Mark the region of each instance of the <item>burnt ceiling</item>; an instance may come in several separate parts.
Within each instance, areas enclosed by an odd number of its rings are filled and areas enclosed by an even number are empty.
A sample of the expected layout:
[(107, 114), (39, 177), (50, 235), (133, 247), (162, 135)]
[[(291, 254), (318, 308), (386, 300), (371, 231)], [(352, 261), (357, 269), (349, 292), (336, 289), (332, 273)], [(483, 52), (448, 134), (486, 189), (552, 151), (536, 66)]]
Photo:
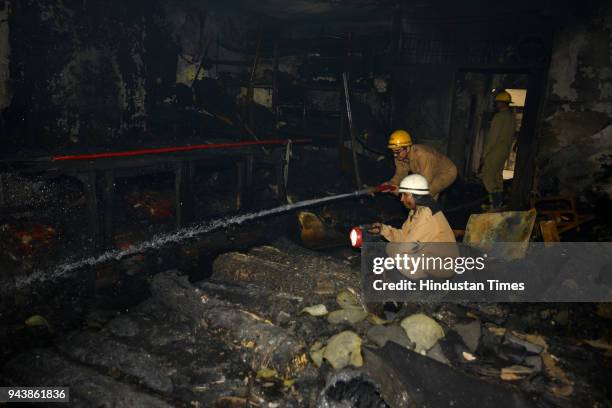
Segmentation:
[(461, 2), (444, 0), (423, 1), (367, 0), (263, 0), (255, 2), (250, 0), (240, 0), (230, 5), (225, 4), (226, 7), (240, 7), (253, 13), (277, 19), (294, 21), (307, 20), (313, 21), (320, 20), (371, 20), (383, 16), (390, 16), (400, 9), (403, 15), (410, 18), (428, 20), (462, 19), (473, 20), (497, 18), (498, 19), (510, 18), (523, 15), (535, 16), (536, 15), (547, 16), (562, 8), (565, 1), (553, 2), (549, 0), (537, 0), (533, 1), (521, 0), (510, 2), (493, 2), (482, 0), (474, 0)]

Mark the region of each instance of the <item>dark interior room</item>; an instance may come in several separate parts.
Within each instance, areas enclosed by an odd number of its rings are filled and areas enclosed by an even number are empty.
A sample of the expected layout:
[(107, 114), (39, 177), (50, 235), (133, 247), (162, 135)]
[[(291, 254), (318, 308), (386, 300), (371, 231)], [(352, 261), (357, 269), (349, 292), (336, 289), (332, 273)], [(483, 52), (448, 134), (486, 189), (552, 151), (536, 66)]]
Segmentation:
[(281, 408), (612, 407), (612, 129), (612, 3), (608, 1), (516, 0), (512, 2), (429, 0), (0, 0), (0, 271), (0, 406)]

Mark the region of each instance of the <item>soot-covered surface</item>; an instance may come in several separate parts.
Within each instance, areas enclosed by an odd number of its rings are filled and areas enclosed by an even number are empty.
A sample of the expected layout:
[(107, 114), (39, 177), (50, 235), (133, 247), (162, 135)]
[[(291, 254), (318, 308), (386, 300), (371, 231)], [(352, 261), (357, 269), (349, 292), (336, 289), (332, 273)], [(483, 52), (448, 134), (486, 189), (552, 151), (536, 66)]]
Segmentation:
[[(461, 407), (475, 399), (494, 399), (500, 391), (540, 406), (605, 406), (610, 397), (605, 381), (605, 361), (599, 344), (586, 341), (597, 337), (605, 326), (605, 307), (550, 305), (409, 304), (384, 311), (385, 322), (372, 317), (331, 322), (331, 316), (313, 316), (303, 311), (304, 307), (323, 304), (328, 311), (342, 310), (353, 292), (358, 306), (359, 269), (357, 259), (308, 251), (285, 239), (244, 252), (228, 252), (214, 259), (211, 278), (190, 283), (187, 275), (175, 270), (159, 273), (150, 279), (148, 298), (135, 306), (101, 320), (100, 325), (54, 333), (39, 327), (40, 333), (48, 335), (48, 342), (7, 359), (2, 369), (2, 382), (15, 385), (70, 385), (73, 406), (152, 406), (373, 407), (396, 406), (443, 406), (448, 400)], [(316, 343), (331, 345), (333, 337), (348, 330), (361, 338), (364, 365), (331, 368), (327, 356), (318, 368), (315, 348)], [(414, 345), (398, 325), (405, 316), (425, 313), (443, 327), (444, 337), (423, 357), (412, 352)], [(453, 377), (471, 386), (469, 395), (452, 389)], [(405, 344), (398, 349), (377, 349), (389, 340)], [(402, 381), (390, 381), (392, 370)]]

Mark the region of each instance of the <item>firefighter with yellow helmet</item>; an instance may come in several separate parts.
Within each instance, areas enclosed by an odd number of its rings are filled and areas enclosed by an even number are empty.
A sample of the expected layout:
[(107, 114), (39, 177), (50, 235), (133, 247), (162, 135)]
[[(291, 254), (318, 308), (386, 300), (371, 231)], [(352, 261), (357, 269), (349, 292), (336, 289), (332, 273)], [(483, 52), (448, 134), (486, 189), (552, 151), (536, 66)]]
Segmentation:
[(397, 187), (402, 180), (408, 175), (412, 173), (422, 174), (428, 182), (430, 193), (437, 200), (439, 193), (451, 185), (455, 180), (457, 176), (457, 169), (454, 163), (450, 159), (433, 148), (429, 146), (420, 144), (413, 144), (411, 134), (404, 130), (396, 130), (390, 136), (388, 144), (388, 148), (392, 150), (394, 156), (395, 168), (395, 174), (387, 183), (393, 186)]
[(495, 104), (497, 111), (492, 120), (484, 145), (481, 172), (481, 179), (489, 195), (489, 205), (485, 207), (493, 210), (502, 208), (503, 202), (503, 170), (511, 150), (516, 126), (516, 118), (509, 106), (512, 101), (509, 93), (505, 91), (500, 91), (495, 98)]

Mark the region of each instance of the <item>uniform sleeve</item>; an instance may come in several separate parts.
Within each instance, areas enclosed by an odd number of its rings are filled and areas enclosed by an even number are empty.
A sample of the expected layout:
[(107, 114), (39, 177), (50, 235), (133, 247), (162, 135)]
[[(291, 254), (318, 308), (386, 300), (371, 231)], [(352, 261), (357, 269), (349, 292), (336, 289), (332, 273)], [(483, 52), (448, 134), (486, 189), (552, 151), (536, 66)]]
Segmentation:
[(409, 170), (407, 166), (402, 162), (396, 159), (394, 160), (395, 166), (395, 173), (393, 177), (387, 182), (394, 185), (399, 185), (402, 179), (408, 175), (410, 171)]
[(433, 221), (433, 216), (430, 209), (422, 206), (415, 215), (410, 229), (405, 236), (406, 242), (432, 242), (436, 234), (435, 225)]
[(432, 163), (432, 157), (427, 154), (421, 154), (416, 158), (415, 167), (415, 172), (425, 177), (430, 185), (433, 181), (434, 177), (434, 163)]
[(390, 242), (428, 242), (432, 240), (435, 235), (435, 229), (430, 208), (420, 207), (414, 215), (411, 220), (407, 221), (403, 224), (401, 229), (397, 229), (384, 224), (381, 228), (381, 235)]
[(391, 227), (391, 226), (383, 224), (381, 228), (380, 234), (389, 242), (407, 242), (404, 237), (408, 236), (408, 232), (411, 227), (411, 221), (407, 220), (400, 229)]

